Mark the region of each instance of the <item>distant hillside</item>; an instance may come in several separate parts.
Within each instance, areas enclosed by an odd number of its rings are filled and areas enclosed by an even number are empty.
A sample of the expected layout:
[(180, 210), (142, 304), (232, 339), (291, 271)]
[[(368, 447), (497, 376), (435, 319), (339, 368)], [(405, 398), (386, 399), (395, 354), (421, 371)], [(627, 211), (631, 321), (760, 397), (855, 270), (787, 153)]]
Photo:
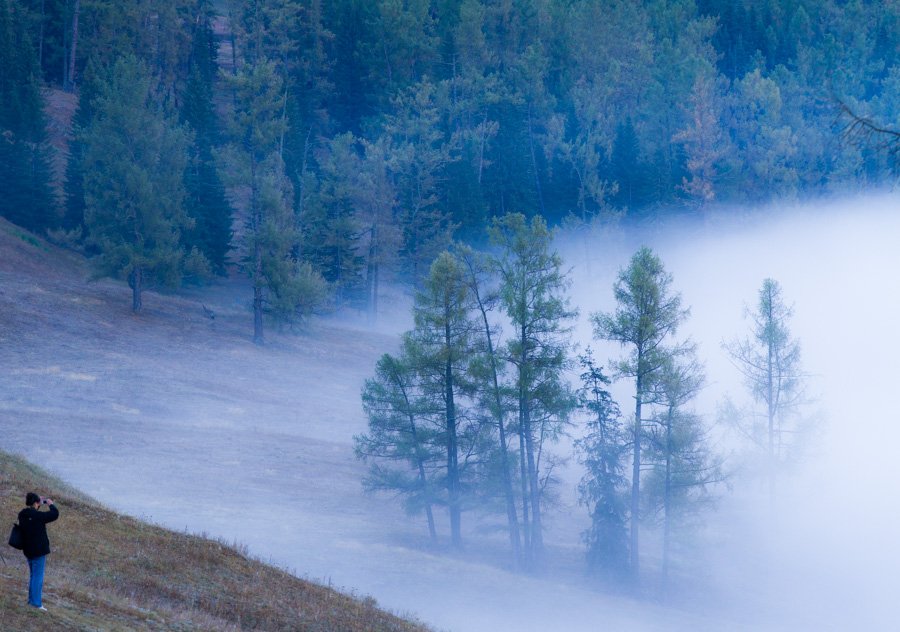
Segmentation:
[(402, 620), (378, 609), (372, 599), (358, 599), (301, 579), (249, 557), (241, 546), (168, 530), (115, 513), (21, 458), (0, 450), (0, 513), (3, 517), (4, 533), (22, 506), (25, 493), (33, 489), (53, 498), (61, 512), (61, 518), (49, 527), (53, 552), (48, 561), (44, 600), (48, 613), (39, 612), (25, 604), (28, 570), (23, 555), (3, 544), (1, 552), (5, 562), (0, 573), (0, 620), (3, 630), (110, 630), (228, 631), (233, 630), (426, 631), (424, 626)]

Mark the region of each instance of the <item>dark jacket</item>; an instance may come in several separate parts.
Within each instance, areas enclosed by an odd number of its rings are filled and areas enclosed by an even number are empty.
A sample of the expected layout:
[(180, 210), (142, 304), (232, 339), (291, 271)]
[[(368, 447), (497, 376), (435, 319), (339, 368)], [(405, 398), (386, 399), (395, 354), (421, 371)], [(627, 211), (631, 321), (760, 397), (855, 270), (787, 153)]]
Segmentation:
[(27, 507), (18, 514), (18, 519), (21, 530), (23, 545), (23, 552), (28, 560), (50, 554), (49, 540), (46, 529), (46, 524), (55, 521), (59, 516), (59, 511), (52, 503), (47, 512), (41, 512), (31, 507)]

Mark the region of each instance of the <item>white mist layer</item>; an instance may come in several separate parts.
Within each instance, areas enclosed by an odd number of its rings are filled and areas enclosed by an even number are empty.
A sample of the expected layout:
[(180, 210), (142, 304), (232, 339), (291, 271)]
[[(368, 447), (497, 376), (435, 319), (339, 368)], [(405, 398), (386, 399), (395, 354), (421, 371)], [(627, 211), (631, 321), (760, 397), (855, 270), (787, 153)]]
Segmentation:
[[(795, 310), (791, 329), (803, 344), (803, 364), (827, 420), (816, 448), (790, 483), (781, 487), (777, 527), (767, 527), (767, 504), (755, 484), (741, 477), (699, 539), (698, 560), (678, 578), (677, 600), (669, 607), (600, 592), (585, 576), (579, 532), (587, 526), (587, 511), (576, 504), (574, 488), (581, 474), (574, 462), (562, 475), (568, 483), (563, 511), (548, 517), (548, 574), (540, 580), (504, 571), (504, 534), (482, 534), (473, 515), (463, 517), (467, 552), (458, 557), (427, 553), (425, 519), (405, 517), (392, 498), (362, 494), (360, 481), (365, 468), (352, 457), (352, 435), (366, 430), (358, 392), (380, 354), (396, 350), (397, 337), (360, 333), (340, 324), (302, 342), (303, 353), (243, 344), (208, 345), (180, 340), (152, 349), (145, 358), (133, 355), (139, 322), (130, 335), (113, 333), (99, 347), (60, 344), (45, 336), (5, 341), (0, 354), (12, 370), (0, 375), (2, 448), (21, 452), (112, 507), (179, 529), (245, 542), (253, 553), (298, 573), (376, 598), (382, 606), (414, 614), (437, 629), (459, 632), (744, 631), (892, 629), (900, 546), (896, 544), (900, 474), (893, 449), (900, 440), (900, 426), (892, 397), (897, 389), (900, 212), (897, 197), (878, 197), (815, 208), (777, 209), (740, 225), (674, 229), (659, 237), (627, 236), (614, 250), (592, 243), (589, 275), (582, 242), (563, 252), (574, 269), (573, 302), (581, 311), (576, 335), (582, 349), (590, 343), (602, 364), (622, 350), (590, 340), (589, 313), (613, 308), (612, 281), (642, 241), (659, 253), (692, 314), (683, 331), (699, 342), (711, 386), (697, 399), (697, 411), (710, 417), (725, 391), (739, 401), (746, 397), (736, 371), (721, 352), (720, 342), (748, 333), (742, 305), (754, 306), (763, 278), (775, 278)], [(658, 535), (647, 531), (642, 541), (648, 587), (657, 579)], [(631, 409), (630, 384), (621, 381), (612, 389), (625, 414)], [(354, 349), (336, 350), (328, 336)]]
[[(898, 388), (900, 280), (900, 203), (896, 196), (882, 196), (813, 207), (774, 209), (752, 221), (683, 231), (644, 240), (660, 256), (692, 314), (682, 332), (700, 343), (699, 355), (706, 363), (709, 386), (698, 399), (697, 410), (712, 420), (716, 403), (728, 392), (739, 404), (748, 399), (739, 375), (720, 348), (721, 342), (748, 335), (748, 321), (741, 319), (744, 305), (754, 310), (763, 278), (772, 277), (781, 284), (785, 301), (795, 307), (790, 330), (800, 341), (809, 390), (824, 417), (819, 437), (793, 477), (780, 485), (777, 518), (772, 525), (759, 487), (737, 476), (734, 493), (710, 521), (716, 552), (710, 576), (719, 587), (720, 606), (758, 621), (763, 629), (884, 629), (891, 620), (900, 550), (896, 535), (900, 509), (900, 462), (891, 449), (900, 442), (900, 419), (891, 396)], [(611, 287), (614, 273), (607, 266), (593, 283), (585, 283), (582, 264), (575, 292), (584, 317), (589, 312), (614, 309)], [(631, 410), (629, 384), (617, 384), (614, 390), (624, 412)], [(611, 345), (592, 342), (599, 358), (618, 357), (621, 352)], [(630, 251), (617, 254), (616, 269), (626, 266)]]

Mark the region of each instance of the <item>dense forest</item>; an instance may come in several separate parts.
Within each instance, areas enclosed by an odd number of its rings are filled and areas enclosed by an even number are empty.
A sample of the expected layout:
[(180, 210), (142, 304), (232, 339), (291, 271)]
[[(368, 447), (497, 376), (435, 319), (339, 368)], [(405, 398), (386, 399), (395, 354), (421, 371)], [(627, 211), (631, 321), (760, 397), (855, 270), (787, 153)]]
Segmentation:
[[(879, 182), (878, 154), (842, 142), (835, 121), (839, 103), (890, 128), (900, 90), (900, 3), (832, 0), (228, 0), (121, 1), (97, 0), (0, 0), (0, 214), (25, 228), (82, 249), (97, 263), (97, 272), (128, 279), (139, 311), (141, 291), (224, 274), (236, 262), (252, 281), (256, 340), (262, 343), (264, 319), (296, 320), (326, 304), (378, 311), (379, 284), (397, 280), (419, 287), (432, 262), (454, 239), (483, 244), (490, 221), (512, 212), (575, 228), (624, 221), (653, 221), (672, 213), (703, 213), (715, 205), (757, 205), (776, 199), (804, 199)], [(54, 173), (44, 102), (55, 90), (77, 93), (78, 104), (67, 138), (65, 172)]]

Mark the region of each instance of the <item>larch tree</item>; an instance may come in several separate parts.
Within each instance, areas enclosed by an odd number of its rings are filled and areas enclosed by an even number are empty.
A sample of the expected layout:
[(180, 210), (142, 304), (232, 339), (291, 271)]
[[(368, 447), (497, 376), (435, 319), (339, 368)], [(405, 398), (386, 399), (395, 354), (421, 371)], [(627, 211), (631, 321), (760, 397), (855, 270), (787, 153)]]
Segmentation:
[(388, 492), (403, 497), (405, 509), (410, 513), (426, 512), (431, 544), (437, 546), (437, 534), (432, 507), (437, 501), (437, 466), (441, 457), (435, 442), (435, 431), (427, 422), (427, 411), (420, 378), (408, 354), (403, 351), (397, 358), (385, 353), (376, 365), (375, 376), (366, 380), (362, 393), (362, 404), (368, 420), (368, 432), (354, 437), (356, 456), (370, 466), (362, 485), (370, 492)]
[(631, 421), (632, 467), (630, 521), (630, 565), (633, 584), (637, 588), (640, 579), (639, 534), (641, 499), (642, 452), (645, 440), (643, 408), (660, 370), (677, 350), (664, 345), (689, 314), (689, 310), (681, 307), (681, 295), (671, 291), (672, 277), (649, 247), (643, 246), (633, 255), (627, 268), (621, 270), (613, 287), (616, 304), (614, 313), (599, 312), (591, 315), (595, 338), (616, 342), (628, 349), (628, 355), (613, 365), (619, 378), (633, 378), (635, 382), (635, 411)]
[(702, 417), (687, 408), (706, 383), (702, 365), (697, 360), (695, 346), (687, 343), (677, 355), (670, 356), (655, 381), (653, 398), (657, 408), (656, 413), (650, 420), (647, 460), (651, 468), (645, 479), (645, 514), (663, 527), (663, 552), (661, 582), (661, 594), (664, 601), (668, 598), (670, 562), (673, 550), (690, 530), (698, 526), (698, 518), (714, 504), (713, 486), (724, 481), (721, 458), (713, 454), (708, 431), (704, 426)]
[(730, 418), (743, 436), (764, 455), (770, 507), (775, 516), (777, 481), (783, 467), (795, 459), (809, 433), (808, 421), (803, 418), (800, 410), (807, 402), (805, 385), (807, 376), (802, 371), (800, 342), (792, 336), (789, 325), (794, 309), (784, 303), (782, 288), (776, 280), (768, 278), (762, 282), (755, 310), (745, 309), (745, 318), (749, 320), (750, 335), (722, 345), (725, 352), (741, 374), (756, 406), (741, 411), (727, 403)]
[(514, 564), (518, 567), (523, 566), (521, 536), (514, 490), (514, 469), (516, 455), (510, 446), (510, 436), (507, 426), (507, 419), (511, 410), (507, 389), (504, 381), (506, 362), (502, 355), (502, 345), (499, 326), (494, 322), (494, 314), (500, 307), (499, 291), (492, 273), (492, 261), (489, 255), (475, 251), (469, 246), (457, 245), (454, 252), (465, 269), (465, 281), (468, 287), (477, 324), (474, 343), (475, 355), (471, 370), (476, 398), (496, 429), (496, 441), (494, 447), (497, 458), (490, 461), (498, 463), (500, 483), (505, 504), (511, 552)]
[(506, 343), (505, 355), (514, 368), (513, 384), (518, 412), (517, 433), (519, 437), (521, 499), (525, 534), (525, 564), (529, 569), (540, 570), (543, 566), (543, 534), (542, 499), (552, 472), (548, 444), (558, 439), (568, 423), (576, 400), (562, 374), (568, 365), (570, 322), (578, 313), (570, 307), (567, 292), (570, 282), (563, 270), (561, 256), (552, 248), (552, 234), (541, 217), (534, 216), (530, 222), (521, 214), (515, 213), (496, 219), (490, 231), (491, 241), (501, 250), (494, 268), (500, 279), (500, 302), (514, 330)]
[(98, 275), (124, 277), (132, 288), (134, 313), (142, 310), (142, 291), (149, 287), (176, 287), (186, 267), (198, 275), (208, 268), (208, 262), (196, 249), (186, 257), (180, 242), (181, 232), (192, 225), (185, 212), (183, 177), (188, 158), (189, 133), (153, 99), (153, 80), (144, 64), (131, 55), (118, 60), (112, 68), (107, 81), (101, 84), (93, 104), (93, 118), (89, 127), (82, 129), (79, 139), (83, 146), (82, 167), (84, 175), (85, 223), (88, 230), (88, 244), (101, 253), (93, 259)]
[(410, 354), (421, 377), (423, 392), (430, 403), (429, 407), (437, 433), (436, 439), (443, 448), (446, 456), (446, 464), (443, 485), (446, 490), (446, 501), (450, 518), (451, 543), (454, 548), (462, 547), (461, 519), (467, 474), (472, 468), (470, 463), (477, 454), (480, 430), (466, 410), (466, 393), (469, 389), (468, 371), (472, 356), (472, 340), (475, 328), (470, 311), (470, 297), (463, 266), (449, 252), (443, 252), (433, 263), (429, 274), (424, 281), (422, 291), (417, 292), (413, 312), (415, 325), (408, 338)]

